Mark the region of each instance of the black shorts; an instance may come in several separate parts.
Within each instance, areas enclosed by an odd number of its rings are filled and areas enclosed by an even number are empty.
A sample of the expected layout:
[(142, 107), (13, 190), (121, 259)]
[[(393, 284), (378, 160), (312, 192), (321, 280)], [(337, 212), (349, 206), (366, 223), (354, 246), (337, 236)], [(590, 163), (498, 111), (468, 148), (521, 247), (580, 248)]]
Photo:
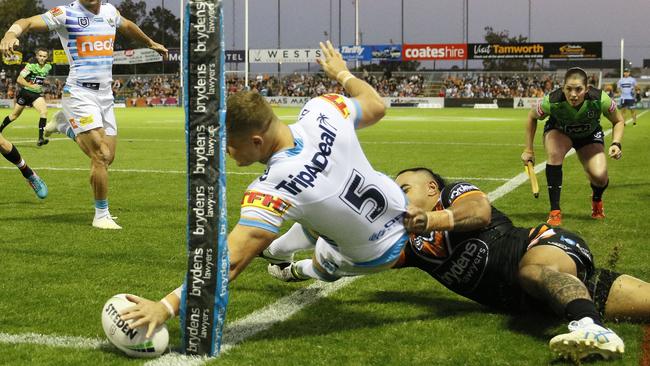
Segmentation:
[(32, 103), (43, 96), (39, 93), (32, 92), (23, 88), (18, 93), (16, 97), (16, 103), (22, 106), (28, 106), (30, 107), (34, 104)]
[[(551, 228), (546, 224), (541, 224), (533, 229), (532, 236), (536, 238), (541, 230), (543, 233), (541, 238), (537, 239), (529, 238), (532, 240), (529, 249), (535, 246), (544, 245), (550, 245), (561, 249), (572, 258), (576, 265), (577, 272), (577, 276), (584, 284), (590, 278), (594, 270), (593, 256), (586, 242), (578, 235), (561, 228)], [(551, 233), (553, 235), (546, 236)]]
[(634, 99), (625, 99), (621, 100), (620, 108), (636, 109), (636, 100)]
[(596, 129), (590, 133), (590, 135), (583, 137), (573, 137), (565, 132), (560, 128), (551, 123), (546, 122), (544, 129), (544, 134), (548, 133), (551, 130), (555, 129), (561, 132), (566, 135), (571, 139), (572, 143), (572, 147), (577, 150), (587, 145), (596, 143), (599, 144), (604, 145), (604, 134), (601, 126), (599, 124)]

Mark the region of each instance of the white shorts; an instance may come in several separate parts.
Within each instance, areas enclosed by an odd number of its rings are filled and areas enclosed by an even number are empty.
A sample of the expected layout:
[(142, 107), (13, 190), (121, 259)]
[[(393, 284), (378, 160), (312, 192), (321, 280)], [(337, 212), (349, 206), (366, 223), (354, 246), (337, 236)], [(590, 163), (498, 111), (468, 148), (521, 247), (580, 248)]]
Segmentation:
[(97, 91), (78, 86), (65, 86), (62, 101), (62, 108), (68, 122), (76, 135), (88, 131), (99, 128), (104, 128), (106, 135), (111, 136), (117, 135), (117, 126), (114, 114), (114, 101), (111, 89)]
[(362, 275), (384, 271), (392, 267), (394, 263), (398, 260), (402, 249), (409, 237), (404, 233), (393, 245), (383, 252), (376, 253), (376, 258), (370, 261), (362, 262), (356, 262), (340, 253), (337, 247), (332, 245), (321, 237), (317, 239), (314, 256), (320, 267), (324, 269), (325, 273), (318, 271), (323, 280), (332, 281), (344, 276), (351, 276)]

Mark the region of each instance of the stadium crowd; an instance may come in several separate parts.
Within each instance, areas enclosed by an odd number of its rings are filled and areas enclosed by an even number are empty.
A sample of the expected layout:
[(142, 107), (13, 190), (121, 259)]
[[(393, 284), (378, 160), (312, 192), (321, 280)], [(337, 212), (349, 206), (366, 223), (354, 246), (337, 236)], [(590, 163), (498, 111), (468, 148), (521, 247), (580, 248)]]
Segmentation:
[[(420, 73), (396, 75), (364, 72), (358, 75), (374, 87), (382, 96), (391, 97), (435, 96), (450, 98), (492, 98), (541, 97), (560, 86), (561, 78), (553, 72), (546, 75), (532, 74), (519, 74), (493, 75), (482, 73), (457, 73), (443, 76), (441, 80), (427, 80), (426, 76)], [(115, 76), (113, 84), (113, 92), (116, 97), (128, 100), (145, 100), (147, 105), (164, 104), (177, 104), (181, 91), (180, 77), (176, 73), (166, 75), (123, 75)], [(250, 87), (265, 96), (313, 97), (325, 93), (342, 93), (343, 91), (338, 83), (329, 80), (322, 74), (291, 73), (279, 76), (264, 74), (256, 74), (249, 79)], [(16, 91), (15, 76), (0, 72), (0, 99), (14, 99)], [(60, 99), (65, 82), (59, 78), (48, 78), (45, 84), (44, 95), (46, 100)], [(226, 80), (228, 93), (231, 94), (244, 89), (244, 78), (236, 75), (229, 75)], [(596, 75), (590, 75), (590, 85), (598, 85), (598, 79)], [(165, 103), (166, 99), (174, 103)]]
[[(502, 98), (525, 97), (541, 97), (560, 86), (561, 82), (561, 77), (556, 74), (541, 75), (527, 75), (525, 74), (503, 75), (468, 74), (459, 76), (448, 76), (444, 79), (443, 84), (438, 93), (438, 97), (455, 98)], [(598, 81), (596, 76), (592, 75), (589, 80), (589, 85), (597, 85)]]
[[(259, 74), (254, 78), (250, 80), (250, 89), (259, 91), (262, 95), (268, 96), (314, 97), (326, 93), (343, 93), (342, 87), (336, 82), (330, 80), (322, 74), (314, 74), (295, 73), (279, 77)], [(423, 95), (424, 89), (424, 77), (418, 73), (407, 76), (394, 76), (387, 74), (379, 76), (365, 72), (361, 77), (378, 91), (381, 96), (400, 97)], [(244, 88), (244, 78), (234, 76), (227, 79), (229, 93), (234, 93)]]

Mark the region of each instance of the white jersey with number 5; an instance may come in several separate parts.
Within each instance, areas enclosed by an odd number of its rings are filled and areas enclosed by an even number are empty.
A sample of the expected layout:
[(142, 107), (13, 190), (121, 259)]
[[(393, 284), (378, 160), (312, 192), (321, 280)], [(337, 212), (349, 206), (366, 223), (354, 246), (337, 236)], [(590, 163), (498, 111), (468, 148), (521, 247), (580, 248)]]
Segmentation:
[(66, 84), (70, 86), (83, 86), (79, 83), (88, 83), (85, 85), (99, 84), (95, 90), (103, 90), (110, 89), (112, 78), (113, 51), (116, 29), (120, 25), (121, 17), (118, 10), (111, 4), (102, 3), (98, 14), (94, 14), (83, 7), (77, 0), (68, 5), (56, 7), (41, 15), (49, 29), (57, 32), (68, 59), (70, 69)]
[(365, 156), (354, 129), (362, 113), (356, 100), (335, 94), (328, 94), (310, 100), (302, 109), (297, 122), (289, 126), (294, 138), (295, 147), (275, 153), (268, 162), (266, 171), (249, 186), (242, 199), (240, 225), (254, 226), (277, 233), (285, 218), (293, 220), (316, 232), (343, 255), (355, 262), (367, 262), (376, 259), (393, 246), (406, 238), (402, 220), (407, 201), (399, 186), (390, 178), (374, 170)]

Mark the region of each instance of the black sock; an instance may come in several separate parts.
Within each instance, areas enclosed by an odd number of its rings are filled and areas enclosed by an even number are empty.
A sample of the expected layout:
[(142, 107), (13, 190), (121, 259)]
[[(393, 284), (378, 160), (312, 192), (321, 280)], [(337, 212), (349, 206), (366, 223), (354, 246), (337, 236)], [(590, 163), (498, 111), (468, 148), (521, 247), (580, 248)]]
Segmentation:
[(602, 320), (600, 315), (596, 309), (596, 307), (593, 301), (586, 299), (576, 299), (571, 301), (566, 305), (565, 310), (565, 315), (568, 320), (579, 320), (585, 317), (590, 317), (594, 322), (596, 324), (603, 326)]
[[(23, 161), (19, 152), (16, 147), (12, 145), (11, 151), (7, 153), (2, 153), (3, 156), (10, 162), (18, 167)], [(23, 176), (27, 178), (31, 177), (34, 173), (25, 162), (22, 167), (19, 167)]]
[(552, 165), (546, 164), (546, 175), (549, 195), (551, 210), (560, 210), (560, 197), (561, 193), (563, 176), (562, 175), (562, 165)]
[(9, 117), (10, 116), (6, 116), (3, 121), (1, 125), (0, 126), (0, 131), (1, 133), (3, 129), (12, 122)]
[(39, 121), (39, 126), (38, 124), (39, 130), (39, 139), (43, 139), (43, 135), (45, 124), (46, 126), (47, 119), (45, 118), (40, 118)]
[(609, 183), (609, 181), (607, 181), (606, 185), (602, 187), (598, 187), (591, 184), (592, 192), (593, 192), (592, 196), (592, 200), (596, 202), (600, 202), (602, 200), (602, 196), (604, 192), (607, 188)]

